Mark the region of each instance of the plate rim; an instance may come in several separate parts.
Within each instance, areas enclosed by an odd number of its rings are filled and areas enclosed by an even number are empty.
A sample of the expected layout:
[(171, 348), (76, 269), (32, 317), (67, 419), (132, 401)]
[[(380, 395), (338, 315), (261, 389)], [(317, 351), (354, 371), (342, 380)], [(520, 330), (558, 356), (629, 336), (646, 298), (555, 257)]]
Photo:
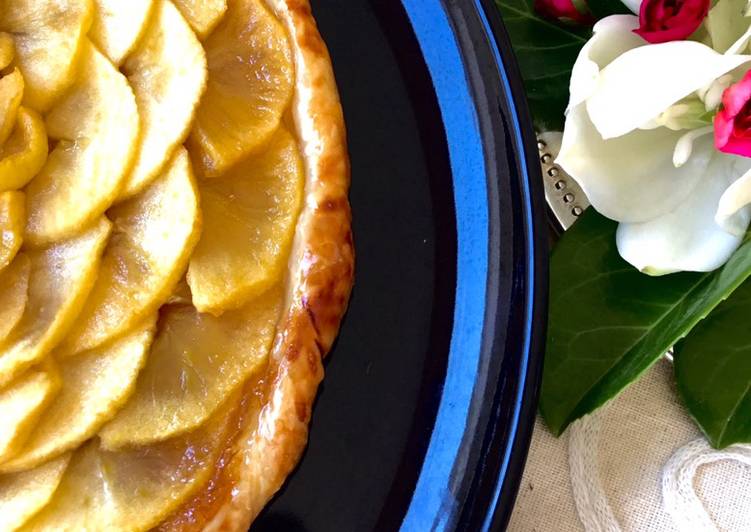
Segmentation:
[[(541, 172), (533, 128), (518, 68), (500, 15), (489, 0), (473, 0), (469, 2), (402, 0), (420, 46), (437, 95), (447, 137), (454, 181), (458, 236), (458, 271), (454, 325), (446, 382), (432, 434), (413, 496), (402, 524), (402, 530), (501, 529), (506, 526), (517, 493), (534, 423), (542, 367), (547, 313), (547, 236)], [(500, 271), (504, 250), (483, 250), (476, 243), (484, 234), (491, 248), (507, 224), (497, 210), (492, 191), (502, 181), (501, 144), (505, 143), (508, 169), (515, 168), (519, 198), (515, 199), (522, 227), (513, 226), (514, 251), (512, 275), (517, 283), (511, 302), (522, 309), (512, 335), (521, 334), (521, 344), (509, 341), (508, 330), (502, 332), (495, 313), (503, 303), (501, 293), (492, 290), (500, 284)], [(480, 364), (500, 365), (499, 373), (480, 374)], [(478, 167), (489, 190), (478, 191)], [(459, 437), (449, 429), (453, 425), (466, 427)], [(478, 283), (486, 294), (481, 302), (477, 299)], [(482, 324), (475, 317), (483, 312)], [(480, 267), (467, 261), (483, 262)], [(491, 382), (496, 374), (500, 382)], [(468, 251), (467, 243), (476, 245)]]

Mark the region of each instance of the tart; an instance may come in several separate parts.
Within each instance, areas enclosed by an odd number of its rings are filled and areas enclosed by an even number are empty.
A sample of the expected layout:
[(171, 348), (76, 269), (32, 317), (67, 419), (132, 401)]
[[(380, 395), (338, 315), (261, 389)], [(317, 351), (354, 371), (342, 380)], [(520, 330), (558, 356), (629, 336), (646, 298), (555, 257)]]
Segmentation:
[(306, 0), (5, 0), (0, 8), (0, 414), (0, 530), (245, 530), (282, 484), (303, 454), (313, 402), (323, 375), (322, 360), (333, 343), (351, 291), (354, 259), (348, 198), (349, 171), (344, 124), (330, 61)]

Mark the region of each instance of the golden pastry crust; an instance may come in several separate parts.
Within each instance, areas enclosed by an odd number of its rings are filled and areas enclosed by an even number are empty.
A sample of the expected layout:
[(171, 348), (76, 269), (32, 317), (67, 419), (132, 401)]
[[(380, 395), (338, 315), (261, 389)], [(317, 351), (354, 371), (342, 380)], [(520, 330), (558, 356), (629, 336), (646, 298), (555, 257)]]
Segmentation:
[(344, 122), (328, 51), (319, 34), (307, 0), (265, 0), (286, 27), (295, 52), (296, 90), (292, 108), (294, 125), (306, 168), (306, 182), (303, 208), (298, 223), (289, 264), (287, 305), (280, 322), (265, 376), (255, 388), (246, 390), (242, 404), (247, 413), (218, 463), (213, 479), (202, 491), (159, 527), (164, 530), (245, 530), (280, 487), (297, 463), (307, 442), (308, 424), (319, 384), (323, 377), (322, 359), (330, 348), (338, 332), (340, 322), (347, 305), (353, 281), (354, 255), (348, 197), (349, 169)]

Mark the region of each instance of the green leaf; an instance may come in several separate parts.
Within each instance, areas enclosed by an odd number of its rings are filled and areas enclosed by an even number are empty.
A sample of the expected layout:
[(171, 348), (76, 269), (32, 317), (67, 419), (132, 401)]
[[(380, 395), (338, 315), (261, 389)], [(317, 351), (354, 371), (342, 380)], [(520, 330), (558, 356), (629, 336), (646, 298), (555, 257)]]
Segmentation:
[(619, 0), (588, 0), (587, 3), (593, 16), (598, 20), (607, 16), (618, 14), (634, 14)]
[(751, 282), (746, 282), (739, 288), (705, 320), (699, 324), (675, 349), (675, 370), (679, 393), (690, 413), (714, 447), (721, 448), (736, 443), (751, 443), (751, 318)]
[(571, 71), (579, 51), (591, 35), (591, 28), (558, 23), (539, 16), (533, 9), (533, 0), (496, 0), (512, 42), (520, 67), (532, 113), (537, 127), (543, 130), (561, 130), (563, 126), (564, 112), (568, 102)]
[(671, 346), (683, 337), (751, 274), (751, 244), (743, 245), (722, 269), (711, 273), (681, 273), (658, 277), (651, 277), (641, 273), (620, 258), (615, 243), (616, 224), (590, 209), (566, 232), (554, 250), (551, 260), (551, 288), (547, 348), (540, 405), (541, 412), (551, 430), (559, 435), (574, 420), (592, 411), (614, 397), (648, 368)]

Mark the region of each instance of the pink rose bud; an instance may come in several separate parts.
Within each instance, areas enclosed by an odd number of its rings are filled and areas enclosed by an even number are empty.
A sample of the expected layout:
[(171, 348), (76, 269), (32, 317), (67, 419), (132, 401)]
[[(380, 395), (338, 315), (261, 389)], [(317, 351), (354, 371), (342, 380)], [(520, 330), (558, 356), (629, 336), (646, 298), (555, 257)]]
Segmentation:
[(747, 157), (751, 157), (751, 71), (748, 71), (741, 81), (732, 85), (723, 93), (722, 101), (723, 107), (714, 118), (715, 142), (716, 148), (723, 152)]
[(594, 21), (590, 14), (586, 10), (586, 5), (582, 11), (579, 11), (572, 0), (535, 0), (534, 9), (540, 14), (548, 18), (564, 22), (571, 22), (588, 25), (593, 23)]
[(707, 16), (710, 6), (711, 0), (642, 0), (639, 16), (640, 27), (633, 31), (650, 43), (659, 43), (685, 39), (695, 32)]

